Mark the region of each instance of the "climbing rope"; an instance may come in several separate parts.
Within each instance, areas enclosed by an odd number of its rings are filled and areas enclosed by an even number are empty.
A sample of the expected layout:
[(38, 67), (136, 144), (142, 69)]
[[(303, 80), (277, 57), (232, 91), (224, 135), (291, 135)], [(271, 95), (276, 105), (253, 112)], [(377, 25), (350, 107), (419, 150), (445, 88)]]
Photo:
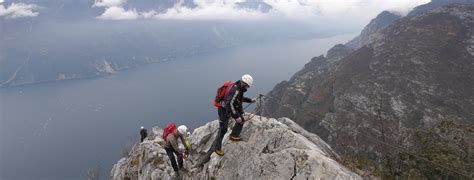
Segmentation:
[[(254, 116), (258, 114), (260, 115), (260, 121), (263, 114), (263, 103), (264, 95), (262, 94), (258, 94), (260, 95), (256, 98), (257, 104), (257, 106), (253, 109), (254, 110), (249, 113), (252, 114), (252, 115), (245, 119), (251, 120), (249, 119), (253, 119)], [(247, 107), (252, 104), (250, 104), (245, 107)], [(244, 109), (245, 111), (245, 108)]]

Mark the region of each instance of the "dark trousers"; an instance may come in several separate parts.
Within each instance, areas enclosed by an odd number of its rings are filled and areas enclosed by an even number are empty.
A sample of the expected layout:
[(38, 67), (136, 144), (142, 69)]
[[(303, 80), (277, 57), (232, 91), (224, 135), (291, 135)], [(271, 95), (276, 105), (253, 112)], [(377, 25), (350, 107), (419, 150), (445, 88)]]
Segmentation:
[(174, 154), (176, 154), (178, 160), (179, 168), (180, 170), (183, 166), (183, 162), (182, 155), (174, 150), (173, 148), (165, 148), (167, 154), (171, 162), (171, 164), (175, 172), (178, 172), (178, 168)]
[(243, 128), (244, 122), (240, 123), (242, 124), (236, 123), (235, 123), (232, 129), (232, 131), (230, 135), (233, 136), (240, 136), (240, 134)]
[(222, 141), (224, 136), (227, 132), (229, 117), (226, 113), (226, 112), (225, 108), (221, 107), (218, 107), (219, 123), (219, 128), (218, 133), (216, 136), (214, 144), (214, 150), (220, 150), (222, 147)]

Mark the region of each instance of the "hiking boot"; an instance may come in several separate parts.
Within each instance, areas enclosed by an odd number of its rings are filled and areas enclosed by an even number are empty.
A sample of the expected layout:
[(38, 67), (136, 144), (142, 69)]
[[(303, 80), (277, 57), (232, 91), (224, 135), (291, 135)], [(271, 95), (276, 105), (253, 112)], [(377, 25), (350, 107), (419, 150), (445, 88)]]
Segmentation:
[(224, 150), (220, 149), (221, 150), (216, 150), (214, 151), (217, 155), (222, 156), (224, 155)]
[(233, 141), (239, 141), (242, 139), (238, 136), (231, 136), (233, 135), (229, 136), (229, 139)]

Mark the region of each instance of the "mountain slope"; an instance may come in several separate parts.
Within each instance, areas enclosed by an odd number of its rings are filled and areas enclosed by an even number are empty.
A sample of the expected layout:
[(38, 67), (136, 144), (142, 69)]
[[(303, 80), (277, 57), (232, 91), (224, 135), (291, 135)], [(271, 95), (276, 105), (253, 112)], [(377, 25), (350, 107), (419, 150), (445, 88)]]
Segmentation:
[(409, 12), (408, 16), (413, 16), (424, 12), (438, 8), (442, 6), (448, 5), (451, 4), (465, 4), (467, 5), (472, 4), (470, 5), (474, 4), (474, 1), (470, 0), (430, 0), (432, 1), (428, 3), (414, 8), (411, 12)]
[(405, 147), (416, 146), (414, 131), (426, 129), (445, 119), (453, 119), (457, 122), (470, 126), (474, 123), (474, 43), (474, 6), (462, 5), (451, 5), (412, 16), (408, 16), (397, 21), (376, 33), (371, 42), (334, 63), (323, 56), (313, 58), (304, 68), (290, 79), (279, 84), (268, 94), (265, 108), (272, 117), (289, 117), (308, 130), (318, 134), (339, 152), (373, 159), (380, 158), (388, 151), (383, 143)]
[[(326, 143), (317, 136), (306, 131), (287, 118), (274, 119), (256, 116), (245, 124), (242, 134), (243, 142), (232, 142), (228, 140), (229, 131), (224, 139), (223, 144), (226, 154), (221, 157), (213, 153), (207, 161), (201, 161), (207, 157), (207, 152), (210, 148), (218, 129), (218, 121), (213, 121), (194, 130), (190, 137), (190, 141), (192, 149), (189, 159), (184, 162), (186, 171), (180, 175), (185, 179), (301, 179), (361, 179), (358, 175), (350, 171), (332, 159), (337, 156)], [(159, 135), (153, 137), (134, 147), (128, 157), (120, 159), (111, 172), (112, 179), (167, 179), (174, 176), (169, 160), (162, 146), (164, 142), (161, 138), (162, 130), (154, 127), (153, 132)]]
[(368, 43), (370, 40), (370, 36), (379, 30), (382, 29), (396, 20), (400, 19), (402, 17), (401, 16), (392, 12), (387, 11), (383, 11), (376, 17), (370, 21), (368, 25), (364, 27), (364, 28), (359, 35), (350, 41), (345, 44), (345, 46), (347, 46), (353, 49), (357, 49)]

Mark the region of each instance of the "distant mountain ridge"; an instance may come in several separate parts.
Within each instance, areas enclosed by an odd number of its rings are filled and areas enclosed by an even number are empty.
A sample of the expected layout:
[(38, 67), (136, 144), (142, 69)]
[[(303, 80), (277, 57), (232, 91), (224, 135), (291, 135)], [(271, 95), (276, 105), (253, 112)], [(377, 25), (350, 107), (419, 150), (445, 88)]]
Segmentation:
[(431, 0), (431, 2), (426, 4), (421, 5), (416, 7), (411, 11), (409, 12), (408, 16), (411, 16), (416, 15), (420, 13), (426, 12), (426, 11), (438, 8), (445, 5), (454, 4), (474, 4), (474, 2), (471, 0)]
[(382, 29), (396, 20), (400, 19), (403, 16), (388, 11), (384, 11), (378, 15), (373, 19), (370, 21), (368, 25), (364, 27), (364, 28), (359, 35), (350, 41), (345, 44), (347, 46), (353, 49), (357, 49), (368, 43), (370, 40), (370, 35), (371, 35), (381, 29)]

